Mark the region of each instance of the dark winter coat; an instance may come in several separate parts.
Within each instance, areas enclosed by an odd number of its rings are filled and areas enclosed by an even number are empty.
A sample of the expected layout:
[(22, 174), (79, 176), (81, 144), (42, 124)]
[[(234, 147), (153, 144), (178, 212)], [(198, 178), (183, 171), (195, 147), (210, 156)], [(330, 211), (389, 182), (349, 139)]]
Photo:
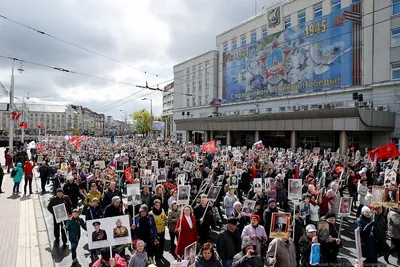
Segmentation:
[(195, 263), (195, 267), (222, 267), (221, 259), (219, 258), (217, 253), (215, 251), (214, 254), (211, 258), (210, 260), (205, 260), (201, 254), (197, 255)]
[(360, 230), (360, 235), (362, 252), (362, 256), (368, 260), (371, 261), (376, 261), (377, 257), (377, 256), (374, 245), (374, 238), (372, 228), (374, 227), (375, 223), (372, 219), (373, 218), (368, 218), (363, 215), (362, 215), (356, 220), (355, 224)]
[(123, 210), (122, 204), (117, 207), (113, 204), (111, 204), (107, 206), (104, 212), (104, 218), (119, 216), (124, 215)]
[(240, 235), (238, 231), (232, 232), (228, 229), (225, 230), (225, 231), (220, 234), (219, 235), (217, 241), (217, 251), (222, 261), (226, 261), (228, 259), (233, 259), (233, 258), (236, 254), (240, 252), (241, 248), (241, 239)]
[(75, 218), (72, 216), (67, 220), (66, 225), (66, 229), (68, 233), (69, 239), (71, 243), (77, 243), (79, 240), (81, 236), (81, 226), (86, 232), (86, 225), (82, 218)]
[(299, 242), (299, 246), (301, 254), (300, 266), (304, 267), (306, 266), (310, 266), (310, 256), (311, 252), (312, 240), (305, 234), (300, 238)]
[(77, 203), (80, 196), (79, 187), (75, 182), (71, 183), (67, 182), (64, 186), (63, 188), (64, 194), (68, 196), (70, 198), (71, 202), (76, 204)]
[(111, 189), (106, 189), (104, 193), (104, 197), (102, 202), (104, 205), (106, 207), (111, 204), (112, 198), (115, 196), (117, 196), (121, 198), (122, 201), (122, 193), (117, 189), (116, 189), (113, 191), (109, 190)]
[(272, 209), (268, 207), (264, 212), (263, 215), (264, 227), (266, 230), (267, 235), (269, 238), (270, 229), (272, 214), (272, 213), (277, 212), (278, 212), (278, 209), (276, 207), (273, 209)]
[(57, 196), (55, 196), (51, 198), (47, 207), (48, 211), (54, 216), (54, 214), (53, 207), (60, 204), (65, 204), (66, 210), (68, 214), (71, 214), (72, 210), (72, 204), (68, 196), (64, 195), (62, 196), (64, 197), (60, 198)]
[(96, 219), (103, 218), (103, 211), (100, 204), (96, 207), (90, 206), (86, 209), (85, 217), (86, 221)]
[[(242, 245), (241, 247), (242, 251), (235, 255), (233, 259), (233, 262), (232, 267), (257, 267), (264, 266), (264, 265), (259, 255), (255, 255), (251, 258), (247, 258), (246, 253), (244, 253), (245, 248), (249, 246), (253, 246), (255, 251), (256, 251), (256, 247), (254, 241), (249, 237), (247, 236), (242, 238)], [(269, 264), (265, 265), (269, 267)]]

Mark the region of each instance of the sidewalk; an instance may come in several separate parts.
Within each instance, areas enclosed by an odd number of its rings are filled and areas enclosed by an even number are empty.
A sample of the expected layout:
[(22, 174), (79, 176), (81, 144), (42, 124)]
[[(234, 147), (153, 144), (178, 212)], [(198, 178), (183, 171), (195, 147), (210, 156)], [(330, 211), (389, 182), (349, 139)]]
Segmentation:
[[(18, 195), (12, 195), (13, 180), (6, 174), (3, 179), (2, 190), (7, 193), (0, 194), (0, 225), (1, 225), (0, 232), (0, 252), (1, 266), (22, 267), (30, 267), (37, 266), (54, 267), (54, 263), (51, 256), (48, 235), (41, 209), (35, 181), (32, 182), (33, 194), (25, 196), (21, 193)], [(22, 181), (20, 187), (20, 193), (23, 192), (24, 181)]]

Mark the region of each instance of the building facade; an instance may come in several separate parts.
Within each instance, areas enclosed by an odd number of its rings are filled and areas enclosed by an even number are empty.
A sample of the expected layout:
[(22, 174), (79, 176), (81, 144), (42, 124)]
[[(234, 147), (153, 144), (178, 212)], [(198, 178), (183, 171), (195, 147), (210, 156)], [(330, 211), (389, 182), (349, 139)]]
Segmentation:
[(174, 97), (174, 82), (171, 83), (164, 87), (163, 97), (162, 118), (162, 119), (165, 124), (165, 128), (164, 137), (167, 138), (171, 138), (173, 135), (173, 130), (174, 126), (173, 117)]
[[(218, 79), (218, 51), (210, 51), (174, 66), (174, 91), (173, 114), (173, 120), (177, 119), (180, 120), (184, 119), (189, 120), (196, 118), (202, 118), (207, 117), (210, 112), (210, 105), (209, 105), (213, 98), (217, 97)], [(192, 131), (191, 132), (187, 131), (183, 128), (177, 128), (175, 122), (173, 125), (174, 140), (181, 141), (185, 141), (190, 140), (198, 144), (201, 143), (204, 138), (204, 130)]]
[[(400, 0), (375, 1), (359, 0), (293, 0), (275, 4), (262, 13), (218, 35), (216, 39), (218, 62), (216, 66), (217, 82), (214, 95), (223, 102), (216, 108), (208, 105), (200, 110), (185, 106), (173, 114), (177, 132), (183, 132), (183, 141), (193, 141), (193, 132), (202, 132), (204, 141), (215, 139), (226, 145), (251, 145), (260, 139), (267, 145), (289, 148), (302, 147), (340, 148), (343, 153), (349, 146), (362, 150), (393, 141), (399, 144), (400, 132), (400, 52)], [(183, 75), (174, 70), (175, 81)], [(175, 91), (184, 92), (184, 88), (176, 86)], [(184, 116), (190, 111), (190, 117)]]

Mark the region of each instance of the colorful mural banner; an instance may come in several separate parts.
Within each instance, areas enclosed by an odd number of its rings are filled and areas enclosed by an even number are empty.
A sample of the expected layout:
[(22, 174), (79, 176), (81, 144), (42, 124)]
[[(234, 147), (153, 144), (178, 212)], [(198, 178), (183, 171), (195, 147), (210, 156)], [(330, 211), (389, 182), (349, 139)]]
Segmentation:
[(152, 124), (152, 130), (157, 131), (164, 131), (165, 129), (165, 122), (155, 121), (153, 121)]
[(353, 57), (353, 34), (353, 22), (345, 18), (344, 12), (352, 9), (349, 7), (318, 18), (299, 26), (289, 28), (284, 31), (271, 35), (252, 43), (224, 53), (223, 66), (224, 70), (223, 85), (223, 98), (230, 102), (235, 102), (272, 97), (332, 89), (352, 85)]

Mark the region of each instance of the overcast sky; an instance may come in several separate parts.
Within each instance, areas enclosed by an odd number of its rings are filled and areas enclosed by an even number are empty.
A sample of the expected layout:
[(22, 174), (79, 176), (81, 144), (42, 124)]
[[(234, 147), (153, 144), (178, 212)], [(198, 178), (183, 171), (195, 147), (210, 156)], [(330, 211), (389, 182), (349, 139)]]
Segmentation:
[[(128, 83), (144, 85), (146, 80), (152, 86), (173, 79), (173, 65), (207, 51), (215, 49), (215, 36), (225, 30), (254, 15), (254, 0), (146, 0), (142, 1), (126, 0), (15, 0), (1, 2), (0, 15), (7, 17), (47, 33), (126, 63), (136, 68), (131, 68), (58, 41), (21, 26), (0, 18), (0, 55), (15, 57), (43, 64)], [(141, 91), (137, 88), (78, 75), (65, 73), (25, 63), (23, 74), (15, 73), (15, 86), (16, 96), (22, 97), (23, 93), (30, 96), (30, 102), (48, 101), (58, 103), (70, 103), (87, 106), (97, 112), (105, 113), (119, 120), (123, 116), (120, 110), (125, 110), (130, 114), (138, 110), (149, 107), (150, 102), (139, 100), (144, 97), (153, 98), (153, 113), (160, 116), (162, 109), (162, 93), (158, 92), (147, 95), (152, 91)], [(0, 82), (9, 90), (12, 61), (0, 58)], [(137, 92), (126, 105), (124, 100), (106, 109), (106, 105)], [(267, 4), (270, 0), (258, 1), (258, 10), (262, 12), (262, 6)], [(154, 75), (147, 74), (143, 71), (159, 74), (158, 78)]]

